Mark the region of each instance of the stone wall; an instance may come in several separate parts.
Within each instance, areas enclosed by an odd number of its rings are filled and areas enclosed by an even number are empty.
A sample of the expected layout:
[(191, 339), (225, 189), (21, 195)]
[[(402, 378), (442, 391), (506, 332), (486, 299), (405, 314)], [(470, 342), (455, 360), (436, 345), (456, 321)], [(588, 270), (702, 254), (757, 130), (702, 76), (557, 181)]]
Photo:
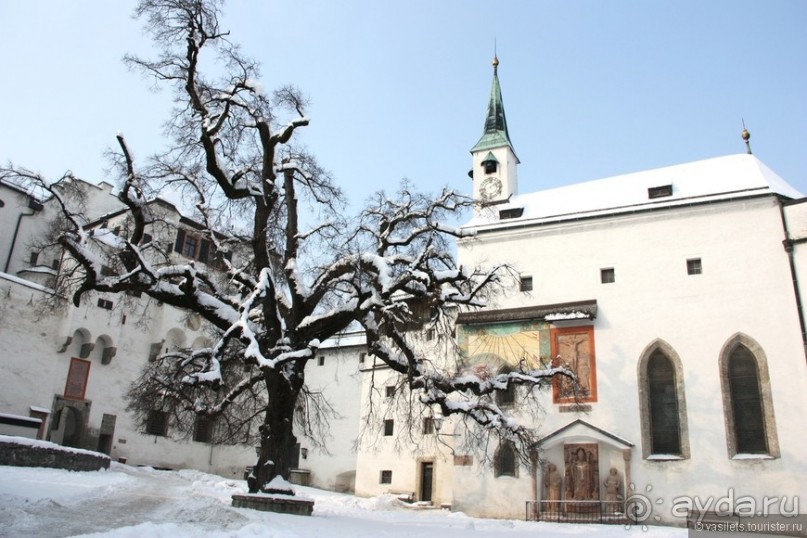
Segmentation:
[(86, 451), (76, 451), (32, 445), (21, 444), (0, 440), (0, 465), (58, 468), (75, 471), (94, 471), (102, 469), (108, 469), (110, 464), (110, 458), (103, 454)]

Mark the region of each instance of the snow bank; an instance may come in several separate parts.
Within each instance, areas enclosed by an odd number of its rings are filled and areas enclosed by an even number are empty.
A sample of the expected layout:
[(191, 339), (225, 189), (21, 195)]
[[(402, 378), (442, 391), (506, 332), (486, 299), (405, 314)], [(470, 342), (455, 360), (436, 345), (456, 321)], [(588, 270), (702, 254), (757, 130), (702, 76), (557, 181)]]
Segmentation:
[(245, 482), (194, 471), (158, 471), (113, 463), (108, 472), (69, 472), (64, 470), (0, 467), (0, 534), (11, 536), (75, 536), (117, 538), (139, 538), (143, 536), (171, 538), (221, 537), (236, 538), (257, 537), (282, 538), (339, 537), (364, 538), (467, 538), (471, 536), (501, 538), (567, 537), (584, 535), (611, 538), (665, 537), (682, 538), (686, 536), (686, 529), (651, 527), (646, 531), (639, 527), (561, 524), (470, 518), (464, 514), (435, 509), (421, 510), (402, 503), (393, 495), (365, 498), (297, 486), (297, 491), (316, 500), (312, 518), (233, 508), (230, 504), (231, 494), (247, 492)]

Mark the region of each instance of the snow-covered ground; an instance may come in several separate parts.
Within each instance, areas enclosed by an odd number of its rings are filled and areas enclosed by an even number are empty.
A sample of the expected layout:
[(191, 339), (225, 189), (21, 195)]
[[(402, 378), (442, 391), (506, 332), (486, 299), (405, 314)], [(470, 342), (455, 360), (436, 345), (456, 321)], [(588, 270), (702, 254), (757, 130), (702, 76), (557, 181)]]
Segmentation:
[(52, 469), (0, 466), (0, 536), (16, 537), (27, 536), (40, 537), (87, 536), (122, 537), (255, 537), (310, 538), (314, 537), (371, 538), (407, 537), (432, 538), (506, 537), (513, 538), (568, 536), (592, 536), (621, 537), (640, 536), (685, 537), (687, 530), (657, 527), (650, 528), (596, 525), (574, 525), (471, 518), (461, 513), (408, 507), (391, 496), (362, 498), (298, 486), (298, 494), (315, 499), (313, 517), (285, 515), (235, 508), (230, 505), (232, 494), (246, 492), (245, 482), (189, 470), (173, 472), (134, 467), (113, 463), (109, 471), (73, 472)]

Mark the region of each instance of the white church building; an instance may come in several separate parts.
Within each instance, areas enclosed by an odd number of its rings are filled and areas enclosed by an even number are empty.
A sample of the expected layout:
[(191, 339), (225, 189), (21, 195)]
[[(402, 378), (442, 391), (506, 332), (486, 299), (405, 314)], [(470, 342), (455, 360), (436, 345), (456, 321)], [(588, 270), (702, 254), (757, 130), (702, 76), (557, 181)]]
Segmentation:
[(507, 443), (489, 447), (487, 456), (462, 452), (463, 438), (447, 419), (438, 432), (424, 424), (423, 435), (438, 438), (431, 444), (422, 442), (410, 459), (392, 440), (358, 456), (356, 491), (362, 495), (395, 490), (478, 516), (553, 519), (607, 519), (625, 510), (624, 501), (638, 521), (684, 525), (688, 512), (726, 510), (747, 516), (756, 512), (795, 513), (807, 497), (804, 418), (807, 414), (807, 347), (802, 288), (807, 286), (807, 200), (749, 152), (527, 193), (519, 193), (518, 160), (510, 139), (494, 59), (494, 77), (483, 135), (471, 151), (473, 195), (480, 206), (464, 228), (475, 233), (457, 243), (459, 263), (471, 267), (507, 262), (516, 273), (510, 288), (485, 310), (459, 314), (456, 335), (465, 365), (488, 364), (500, 371), (515, 369), (522, 358), (566, 364), (577, 373), (579, 386), (559, 381), (539, 397), (543, 413), (529, 416), (518, 409), (524, 393), (501, 394), (496, 402), (533, 424), (539, 438), (533, 463), (520, 463)]
[[(389, 492), (477, 516), (552, 519), (619, 519), (628, 506), (641, 521), (682, 525), (696, 503), (721, 500), (742, 516), (764, 510), (788, 514), (806, 500), (807, 335), (802, 288), (807, 286), (807, 200), (749, 152), (527, 193), (519, 193), (518, 160), (509, 136), (495, 60), (493, 82), (483, 135), (472, 149), (472, 195), (479, 205), (463, 228), (472, 233), (457, 242), (458, 261), (465, 267), (507, 262), (514, 270), (511, 285), (484, 310), (459, 313), (455, 332), (462, 365), (510, 371), (523, 359), (566, 365), (576, 373), (578, 384), (559, 381), (537, 396), (543, 411), (529, 414), (521, 405), (527, 395), (518, 390), (498, 395), (495, 402), (533, 426), (538, 440), (532, 461), (524, 463), (506, 442), (489, 446), (482, 454), (467, 449), (460, 425), (417, 409), (402, 419), (394, 391), (398, 378), (367, 355), (361, 333), (325, 342), (307, 372), (307, 385), (324, 393), (337, 411), (325, 453), (300, 437), (300, 458), (295, 480), (320, 487), (371, 495)], [(50, 281), (63, 264), (60, 250), (33, 248), (55, 207), (37, 193), (3, 181), (0, 185), (0, 224), (7, 233), (0, 237), (0, 341), (3, 375), (0, 379), (0, 434), (21, 434), (102, 451), (131, 464), (170, 468), (190, 467), (238, 478), (256, 460), (254, 446), (212, 446), (202, 426), (184, 441), (173, 441), (165, 423), (139, 428), (126, 410), (125, 392), (149, 358), (172, 347), (205, 346), (204, 328), (191, 316), (147, 300), (95, 294), (80, 305), (43, 312), (36, 307), (52, 296)], [(111, 229), (124, 216), (110, 184), (84, 185), (93, 214)], [(170, 204), (161, 202), (171, 240), (194, 232), (193, 224)], [(184, 243), (174, 253), (206, 263), (203, 245)], [(455, 360), (441, 355), (436, 346), (433, 360)]]

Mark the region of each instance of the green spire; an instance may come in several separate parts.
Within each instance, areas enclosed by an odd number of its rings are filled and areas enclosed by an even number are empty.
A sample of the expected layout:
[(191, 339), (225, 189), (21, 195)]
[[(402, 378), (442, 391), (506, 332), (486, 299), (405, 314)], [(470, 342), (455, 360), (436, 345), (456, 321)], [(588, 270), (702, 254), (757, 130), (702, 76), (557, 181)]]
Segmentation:
[(497, 73), (498, 63), (498, 58), (494, 57), (493, 63), (494, 73), (487, 116), (485, 122), (485, 126), (483, 135), (477, 143), (470, 151), (473, 152), (507, 146), (515, 153), (512, 147), (507, 126), (500, 86)]

